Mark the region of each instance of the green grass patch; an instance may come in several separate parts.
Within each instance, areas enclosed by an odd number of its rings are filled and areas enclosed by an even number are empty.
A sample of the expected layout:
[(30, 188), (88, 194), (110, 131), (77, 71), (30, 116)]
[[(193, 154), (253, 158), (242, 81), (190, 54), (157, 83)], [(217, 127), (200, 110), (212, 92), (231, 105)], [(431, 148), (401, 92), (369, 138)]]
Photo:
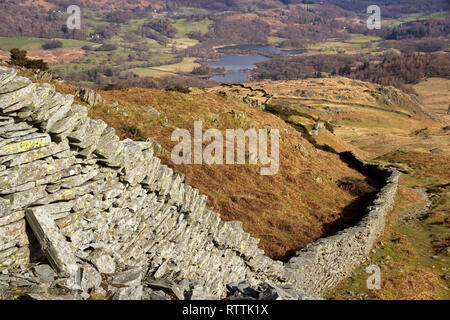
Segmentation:
[(189, 33), (196, 32), (207, 33), (209, 29), (209, 27), (212, 23), (212, 21), (208, 19), (205, 19), (199, 22), (193, 21), (189, 21), (186, 19), (180, 19), (173, 22), (174, 27), (177, 29), (178, 33), (177, 32), (177, 37), (186, 38)]
[[(24, 50), (31, 51), (38, 50), (42, 50), (42, 45), (50, 39), (27, 37), (18, 37), (14, 38), (4, 37), (0, 37), (0, 47), (2, 50), (9, 51), (13, 48), (18, 48)], [(80, 48), (88, 44), (93, 44), (87, 41), (74, 40), (70, 39), (59, 39), (63, 44), (63, 48)]]

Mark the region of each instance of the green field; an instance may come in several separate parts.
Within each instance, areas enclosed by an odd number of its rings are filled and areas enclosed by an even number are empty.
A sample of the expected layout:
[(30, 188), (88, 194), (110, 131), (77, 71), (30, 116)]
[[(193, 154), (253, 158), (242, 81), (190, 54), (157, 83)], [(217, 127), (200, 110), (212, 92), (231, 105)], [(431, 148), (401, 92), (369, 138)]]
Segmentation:
[(398, 19), (387, 19), (383, 21), (382, 20), (382, 25), (386, 25), (390, 27), (394, 27), (407, 22), (425, 20), (439, 20), (448, 18), (450, 15), (450, 11), (440, 11), (442, 12), (437, 12), (430, 14), (417, 13), (405, 15)]
[[(0, 37), (0, 49), (5, 51), (9, 51), (13, 48), (17, 48), (30, 51), (37, 50), (42, 50), (42, 45), (50, 39), (34, 38), (27, 37), (19, 38), (14, 38)], [(80, 48), (88, 44), (93, 44), (87, 41), (83, 41), (68, 39), (59, 39), (63, 44), (63, 48)]]
[(378, 37), (372, 37), (356, 35), (352, 37), (352, 39), (343, 41), (335, 40), (313, 44), (308, 46), (308, 50), (309, 49), (320, 52), (322, 54), (333, 54), (356, 53), (369, 53), (378, 50)]
[(202, 20), (201, 22), (189, 21), (185, 20), (187, 19), (180, 19), (173, 22), (174, 27), (178, 30), (177, 37), (187, 37), (188, 32), (189, 33), (196, 32), (200, 32), (204, 33), (208, 32), (209, 27), (212, 23), (212, 21), (208, 19)]
[(174, 10), (177, 15), (185, 15), (183, 16), (189, 15), (193, 15), (202, 14), (206, 15), (210, 13), (211, 13), (211, 11), (207, 9), (196, 8), (186, 7), (180, 7)]

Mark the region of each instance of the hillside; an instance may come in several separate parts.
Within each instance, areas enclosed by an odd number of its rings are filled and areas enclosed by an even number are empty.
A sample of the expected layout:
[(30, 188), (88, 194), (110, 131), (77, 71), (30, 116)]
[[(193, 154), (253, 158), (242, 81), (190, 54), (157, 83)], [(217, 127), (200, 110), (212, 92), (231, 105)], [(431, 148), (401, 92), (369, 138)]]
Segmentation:
[[(399, 149), (427, 151), (439, 148), (446, 152), (450, 152), (448, 141), (449, 131), (444, 129), (445, 125), (437, 119), (442, 120), (442, 113), (436, 115), (432, 108), (423, 105), (414, 95), (410, 95), (391, 87), (385, 87), (365, 82), (337, 77), (338, 78), (269, 82), (261, 82), (249, 83), (255, 88), (264, 88), (267, 92), (275, 95), (269, 103), (273, 105), (279, 105), (292, 110), (327, 121), (333, 126), (335, 135), (352, 145), (373, 155), (382, 155)], [(311, 128), (310, 118), (298, 116), (294, 120)]]
[[(213, 206), (226, 221), (238, 220), (244, 222), (244, 229), (252, 235), (261, 239), (260, 246), (269, 257), (285, 260), (305, 245), (323, 236), (331, 234), (351, 224), (362, 215), (361, 208), (366, 204), (366, 198), (374, 189), (370, 184), (376, 186), (376, 181), (366, 181), (366, 177), (351, 168), (336, 155), (316, 149), (296, 131), (276, 116), (260, 111), (236, 98), (197, 90), (189, 94), (159, 90), (126, 88), (122, 90), (98, 91), (107, 102), (102, 106), (96, 106), (89, 109), (89, 115), (94, 118), (102, 119), (109, 125), (115, 128), (120, 137), (136, 139), (148, 137), (154, 138), (167, 152), (161, 156), (164, 162), (175, 170), (185, 174), (187, 182), (209, 196), (209, 205)], [(192, 133), (195, 120), (203, 120), (203, 129), (216, 128), (223, 131), (227, 128), (277, 128), (281, 131), (280, 154), (280, 170), (275, 176), (260, 176), (259, 166), (245, 165), (204, 165), (176, 166), (171, 163), (170, 152), (177, 143), (170, 140), (172, 131), (177, 128), (186, 128)], [(77, 88), (65, 84), (55, 83), (57, 91), (74, 94)], [(162, 114), (158, 117), (144, 111), (152, 106)], [(110, 106), (116, 102), (118, 107)]]
[[(317, 136), (311, 137), (316, 144), (327, 144), (340, 152), (343, 143), (358, 147), (359, 152), (364, 153), (369, 161), (396, 166), (402, 173), (395, 207), (389, 218), (385, 232), (365, 264), (357, 270), (327, 297), (333, 299), (449, 299), (450, 280), (448, 272), (449, 246), (448, 228), (450, 179), (450, 133), (445, 113), (447, 79), (426, 79), (417, 87), (421, 101), (396, 89), (344, 78), (310, 79), (294, 81), (264, 81), (246, 84), (254, 89), (264, 89), (271, 98), (268, 110), (282, 117), (294, 127), (304, 132), (309, 132), (318, 118), (332, 125), (334, 135), (328, 130), (321, 130)], [(368, 290), (366, 286), (367, 275), (364, 268), (372, 264), (380, 265), (383, 280), (381, 290)], [(245, 90), (234, 86), (230, 91), (244, 97), (252, 94), (254, 99), (267, 100), (261, 96), (261, 92)]]

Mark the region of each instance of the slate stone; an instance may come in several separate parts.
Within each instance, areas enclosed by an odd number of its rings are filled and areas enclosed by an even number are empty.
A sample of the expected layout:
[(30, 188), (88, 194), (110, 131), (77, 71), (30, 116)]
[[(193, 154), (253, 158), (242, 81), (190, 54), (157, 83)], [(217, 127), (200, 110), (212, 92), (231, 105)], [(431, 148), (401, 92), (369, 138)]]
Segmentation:
[(43, 265), (40, 265), (33, 267), (33, 271), (36, 276), (40, 278), (43, 282), (51, 282), (55, 280), (56, 273), (54, 271), (50, 266), (46, 264), (41, 264)]
[(116, 264), (113, 257), (105, 252), (104, 250), (98, 249), (99, 250), (94, 250), (90, 255), (88, 259), (97, 269), (100, 273), (105, 274), (114, 274), (116, 269)]

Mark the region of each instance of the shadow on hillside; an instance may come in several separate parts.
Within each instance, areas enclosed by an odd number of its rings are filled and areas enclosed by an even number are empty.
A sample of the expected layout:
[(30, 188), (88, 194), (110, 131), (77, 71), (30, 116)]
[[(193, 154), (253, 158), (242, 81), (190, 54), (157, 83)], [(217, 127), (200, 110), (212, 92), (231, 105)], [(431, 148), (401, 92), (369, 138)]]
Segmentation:
[[(384, 186), (383, 179), (385, 177), (376, 177), (380, 179), (375, 179), (371, 177), (367, 177), (365, 181), (361, 180), (355, 184), (351, 184), (347, 181), (341, 187), (352, 193), (357, 194), (359, 198), (357, 198), (346, 206), (342, 211), (339, 218), (331, 222), (323, 224), (321, 233), (319, 237), (313, 241), (334, 235), (340, 231), (355, 226), (364, 217), (367, 207), (372, 205), (378, 192)], [(297, 248), (299, 249), (286, 251), (286, 255), (274, 257), (275, 260), (281, 261), (284, 263), (288, 262), (302, 248)]]

